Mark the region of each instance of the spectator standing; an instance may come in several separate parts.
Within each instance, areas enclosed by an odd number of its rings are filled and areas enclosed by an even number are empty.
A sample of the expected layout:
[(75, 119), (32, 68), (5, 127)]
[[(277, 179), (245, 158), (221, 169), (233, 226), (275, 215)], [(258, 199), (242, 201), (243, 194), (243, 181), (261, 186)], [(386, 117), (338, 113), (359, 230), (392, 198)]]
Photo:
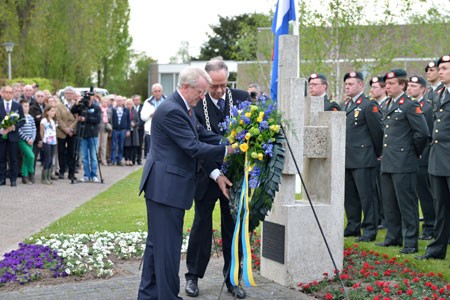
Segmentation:
[(80, 140), (80, 150), (82, 160), (84, 175), (80, 180), (82, 182), (87, 182), (91, 181), (95, 183), (99, 183), (101, 182), (97, 175), (98, 162), (97, 157), (98, 131), (98, 127), (101, 120), (101, 111), (99, 106), (93, 103), (93, 95), (87, 95), (84, 97), (80, 97), (75, 105), (71, 108), (71, 112), (76, 116), (77, 126), (76, 134)]
[(136, 163), (139, 165), (143, 164), (142, 163), (142, 147), (144, 143), (144, 124), (145, 124), (140, 117), (143, 106), (141, 102), (141, 97), (138, 95), (134, 95), (132, 98), (134, 108), (138, 115), (138, 126), (139, 145), (137, 146), (136, 153)]
[(120, 96), (116, 96), (116, 102), (117, 104), (112, 113), (112, 125), (113, 129), (112, 133), (111, 150), (111, 164), (114, 165), (123, 166), (124, 164), (122, 160), (123, 158), (123, 153), (125, 138), (130, 135), (131, 124), (130, 119), (130, 113), (126, 107), (124, 107), (124, 97)]
[[(25, 85), (23, 88), (23, 92), (22, 99), (23, 99), (27, 100), (30, 104), (31, 106), (35, 103), (35, 99), (34, 95), (35, 95), (32, 85)], [(37, 94), (37, 91), (36, 92)]]
[(105, 97), (103, 97), (100, 102), (101, 104), (100, 108), (101, 110), (101, 121), (99, 125), (99, 150), (100, 164), (104, 166), (108, 164), (107, 158), (108, 140), (108, 136), (111, 135), (112, 130), (112, 126), (111, 122), (112, 118), (112, 109), (108, 107), (108, 99)]
[(33, 151), (33, 144), (36, 137), (36, 129), (35, 122), (33, 118), (29, 113), (30, 104), (25, 100), (23, 99), (19, 102), (22, 106), (25, 118), (24, 124), (19, 130), (20, 139), (19, 143), (19, 147), (22, 153), (22, 165), (21, 169), (22, 177), (22, 183), (25, 184), (35, 184), (35, 172), (34, 165), (35, 157)]
[(323, 75), (318, 73), (314, 73), (310, 75), (308, 80), (309, 90), (309, 95), (317, 97), (324, 97), (324, 111), (340, 111), (340, 107), (338, 103), (328, 97), (327, 93), (328, 87), (328, 83), (327, 78)]
[(135, 110), (132, 99), (128, 99), (126, 102), (126, 107), (129, 112), (130, 122), (130, 135), (127, 135), (125, 140), (124, 147), (124, 151), (125, 165), (129, 166), (133, 166), (136, 161), (136, 156), (139, 145), (139, 120), (140, 120), (138, 112)]
[[(24, 122), (24, 116), (22, 106), (12, 100), (13, 94), (12, 86), (5, 86), (2, 90), (2, 100), (0, 100), (0, 123), (2, 122), (6, 115), (12, 112), (16, 112), (19, 116), (19, 121), (15, 124), (5, 129), (1, 128), (0, 131), (0, 186), (6, 184), (6, 167), (7, 157), (9, 157), (10, 166), (9, 175), (11, 186), (13, 187), (17, 186), (16, 182), (18, 171), (19, 141), (20, 139), (18, 131)], [(3, 139), (2, 134), (7, 137)]]
[[(40, 128), (40, 125), (42, 117), (45, 107), (45, 102), (44, 104), (45, 97), (44, 93), (42, 91), (38, 91), (36, 94), (36, 101), (32, 104), (28, 101), (30, 104), (30, 115), (34, 117), (36, 128)], [(42, 160), (42, 142), (40, 132), (40, 130), (37, 130), (36, 138), (33, 145), (33, 151), (35, 155), (35, 169), (36, 167), (36, 163), (38, 159), (38, 157)]]
[(13, 98), (12, 100), (18, 103), (20, 102), (22, 93), (22, 85), (20, 83), (16, 83), (12, 85), (13, 93)]
[(167, 97), (163, 94), (163, 89), (160, 83), (153, 84), (151, 89), (152, 91), (152, 96), (145, 100), (140, 116), (141, 120), (145, 122), (144, 127), (145, 134), (144, 137), (144, 159), (146, 156), (150, 148), (151, 140), (151, 124), (154, 113), (158, 107)]
[(53, 158), (55, 154), (57, 141), (56, 130), (56, 123), (54, 119), (56, 113), (56, 109), (52, 106), (48, 105), (45, 109), (41, 120), (40, 127), (40, 136), (42, 137), (43, 151), (43, 169), (41, 179), (42, 184), (52, 184), (51, 177), (51, 171), (53, 163)]

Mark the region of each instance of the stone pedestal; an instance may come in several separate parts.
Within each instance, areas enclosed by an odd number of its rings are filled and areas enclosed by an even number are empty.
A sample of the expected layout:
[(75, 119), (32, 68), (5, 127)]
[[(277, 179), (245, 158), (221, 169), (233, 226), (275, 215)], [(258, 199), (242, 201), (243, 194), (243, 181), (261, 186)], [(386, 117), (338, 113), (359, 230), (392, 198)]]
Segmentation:
[(343, 259), (344, 199), (345, 149), (345, 112), (323, 112), (323, 97), (304, 97), (305, 79), (295, 78), (296, 71), (290, 68), (299, 70), (298, 60), (298, 56), (290, 54), (298, 52), (298, 36), (281, 36), (280, 43), (279, 72), (278, 99), (279, 107), (285, 119), (289, 120), (286, 133), (307, 188), (302, 187), (302, 200), (295, 202), (295, 179), (297, 172), (292, 158), (287, 148), (282, 181), (269, 216), (263, 224), (262, 237), (261, 275), (285, 286), (295, 286), (300, 282), (309, 282), (322, 279), (324, 272), (333, 273), (334, 267), (306, 194), (308, 192), (323, 231), (338, 269), (342, 269)]

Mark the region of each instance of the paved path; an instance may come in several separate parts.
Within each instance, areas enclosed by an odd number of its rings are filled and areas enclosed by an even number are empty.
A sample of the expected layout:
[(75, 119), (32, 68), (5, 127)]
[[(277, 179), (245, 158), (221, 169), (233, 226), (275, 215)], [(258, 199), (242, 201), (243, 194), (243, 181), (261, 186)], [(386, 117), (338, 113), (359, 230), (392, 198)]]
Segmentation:
[[(17, 248), (18, 243), (52, 223), (108, 188), (134, 171), (138, 170), (140, 166), (131, 167), (102, 167), (104, 184), (84, 183), (72, 184), (66, 179), (56, 181), (52, 186), (40, 185), (40, 174), (35, 175), (37, 180), (35, 185), (23, 185), (18, 180), (18, 186), (14, 188), (7, 186), (0, 186), (0, 257), (5, 253)], [(0, 291), (0, 300), (15, 300), (30, 299), (35, 300), (78, 299), (115, 299), (119, 300), (136, 299), (141, 271), (138, 270), (139, 262), (129, 261), (117, 265), (118, 274), (109, 279), (86, 280), (45, 285), (41, 283), (31, 286), (26, 285), (13, 291)], [(282, 286), (255, 274), (257, 287), (247, 288), (247, 299), (252, 300), (270, 299), (279, 300), (309, 300), (314, 299), (297, 291)], [(200, 296), (194, 299), (203, 300), (218, 299), (222, 282), (222, 259), (214, 256), (211, 260), (204, 278), (199, 281)], [(183, 259), (180, 272), (181, 286), (180, 296), (186, 299), (192, 299), (185, 295), (184, 290), (186, 266)], [(225, 289), (220, 299), (234, 299)]]

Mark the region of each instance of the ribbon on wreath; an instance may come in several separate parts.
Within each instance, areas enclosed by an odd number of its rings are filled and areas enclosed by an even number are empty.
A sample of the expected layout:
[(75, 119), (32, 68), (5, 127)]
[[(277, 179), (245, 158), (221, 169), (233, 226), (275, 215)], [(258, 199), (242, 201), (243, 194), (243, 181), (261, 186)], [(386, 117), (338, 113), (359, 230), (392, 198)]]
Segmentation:
[[(239, 268), (240, 264), (239, 257), (239, 234), (241, 234), (241, 239), (243, 254), (243, 279), (247, 287), (256, 285), (254, 281), (252, 270), (252, 261), (249, 228), (249, 203), (251, 199), (248, 194), (248, 177), (249, 169), (247, 157), (247, 153), (245, 153), (245, 163), (244, 174), (238, 209), (232, 243), (231, 254), (230, 281), (233, 286), (239, 286)], [(243, 209), (243, 215), (241, 218), (242, 212)]]

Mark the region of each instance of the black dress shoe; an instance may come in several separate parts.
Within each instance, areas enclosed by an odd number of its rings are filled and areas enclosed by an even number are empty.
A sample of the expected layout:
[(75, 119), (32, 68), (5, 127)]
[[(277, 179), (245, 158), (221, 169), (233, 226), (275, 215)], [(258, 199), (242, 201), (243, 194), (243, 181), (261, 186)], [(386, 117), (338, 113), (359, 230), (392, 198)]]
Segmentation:
[(197, 282), (191, 279), (189, 281), (188, 279), (186, 283), (185, 290), (186, 294), (191, 297), (196, 297), (199, 295), (199, 291)]
[(227, 289), (229, 293), (230, 293), (238, 299), (244, 299), (246, 298), (246, 294), (245, 290), (241, 287), (228, 286)]
[(386, 247), (393, 246), (402, 246), (402, 244), (393, 242), (382, 241), (384, 242), (375, 243), (376, 246)]
[(355, 242), (370, 242), (375, 241), (376, 238), (375, 237), (369, 238), (371, 237), (366, 237), (362, 236), (357, 238), (356, 237)]
[(357, 232), (351, 233), (345, 233), (344, 231), (344, 237), (359, 237), (360, 235), (360, 233), (355, 233)]
[(434, 237), (431, 235), (423, 234), (417, 239), (424, 240), (430, 240)]
[(428, 254), (427, 253), (424, 255), (420, 256), (416, 256), (415, 258), (420, 260), (435, 259), (445, 259), (445, 257), (444, 256), (440, 256)]
[(11, 187), (16, 187), (17, 185), (16, 181), (14, 180), (15, 181), (11, 181)]
[(0, 186), (5, 185), (6, 185), (6, 180), (4, 179), (0, 179)]
[(403, 254), (410, 254), (417, 253), (418, 251), (418, 249), (413, 247), (407, 247), (400, 249), (400, 251), (399, 252)]

